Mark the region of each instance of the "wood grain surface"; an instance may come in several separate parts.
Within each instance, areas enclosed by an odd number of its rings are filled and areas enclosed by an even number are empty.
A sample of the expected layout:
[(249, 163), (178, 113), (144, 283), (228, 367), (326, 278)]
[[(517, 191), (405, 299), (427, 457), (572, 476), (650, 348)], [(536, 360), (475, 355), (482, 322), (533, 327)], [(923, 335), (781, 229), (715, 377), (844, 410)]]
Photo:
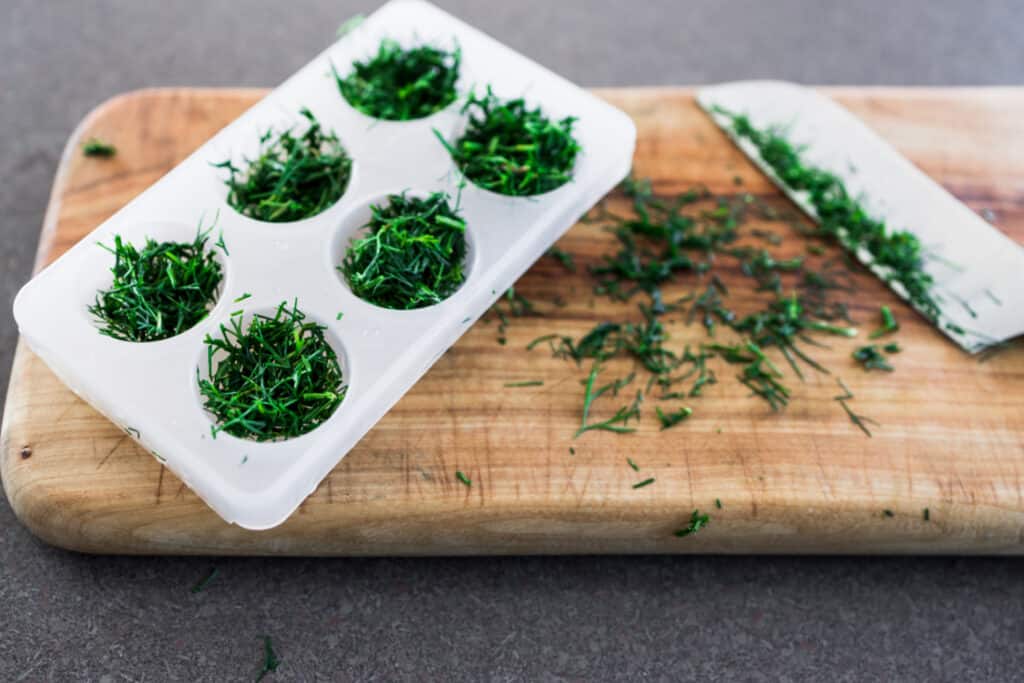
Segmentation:
[[(687, 423), (661, 433), (649, 404), (635, 435), (589, 432), (575, 439), (586, 369), (524, 345), (539, 335), (555, 332), (578, 335), (600, 320), (635, 318), (635, 307), (595, 299), (584, 268), (615, 246), (598, 225), (579, 224), (558, 245), (575, 256), (581, 272), (570, 274), (551, 258), (541, 259), (516, 287), (536, 304), (539, 314), (511, 319), (505, 346), (497, 344), (497, 322), (477, 323), (356, 447), (284, 525), (258, 533), (225, 524), (171, 473), (64, 386), (22, 343), (17, 350), (4, 417), (0, 473), (16, 515), (38, 536), (58, 546), (93, 553), (345, 555), (595, 553), (1024, 553), (1024, 348), (1012, 347), (983, 362), (967, 356), (895, 299), (879, 282), (858, 270), (850, 309), (863, 328), (875, 325), (879, 304), (892, 304), (903, 325), (894, 374), (864, 374), (848, 357), (855, 342), (843, 340), (817, 358), (835, 374), (790, 378), (794, 393), (789, 409), (776, 415), (732, 379), (735, 369), (715, 365), (720, 381), (691, 402), (695, 414)], [(262, 96), (262, 90), (166, 89), (135, 92), (110, 100), (89, 115), (68, 142), (43, 228), (36, 268), (49, 263)], [(1024, 89), (837, 89), (827, 90), (970, 207), (993, 212), (995, 224), (1019, 242), (1024, 241)], [(785, 212), (791, 208), (695, 106), (690, 89), (600, 90), (601, 95), (632, 115), (640, 130), (634, 170), (667, 194), (701, 184), (718, 193), (751, 193)], [(850, 406), (880, 423), (870, 439), (855, 428), (836, 402), (838, 374), (857, 396)], [(113, 141), (120, 151), (113, 160), (85, 159), (78, 150), (81, 139), (94, 135)], [(750, 283), (734, 268), (723, 275), (738, 311), (754, 305)], [(700, 325), (686, 326), (677, 318), (669, 327), (674, 348), (705, 339)], [(674, 537), (695, 508), (712, 514), (709, 528), (687, 538)], [(787, 237), (778, 254), (803, 253), (804, 245), (785, 225), (763, 225)], [(612, 413), (622, 401), (603, 399), (593, 408), (597, 417)], [(687, 294), (699, 284), (695, 275), (668, 291)], [(506, 382), (544, 380), (543, 387), (505, 388)], [(474, 480), (468, 489), (453, 478), (457, 468)], [(623, 198), (611, 196), (609, 206), (625, 212)], [(650, 476), (656, 482), (638, 490), (632, 484)]]

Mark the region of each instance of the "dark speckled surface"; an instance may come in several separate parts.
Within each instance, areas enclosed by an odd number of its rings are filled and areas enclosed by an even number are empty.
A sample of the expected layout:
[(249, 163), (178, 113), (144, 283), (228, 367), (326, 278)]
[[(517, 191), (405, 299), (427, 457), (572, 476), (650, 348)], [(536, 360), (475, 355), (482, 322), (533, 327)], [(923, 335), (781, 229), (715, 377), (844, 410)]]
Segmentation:
[[(6, 502), (0, 502), (0, 680), (252, 681), (259, 672), (263, 634), (271, 635), (283, 663), (271, 680), (967, 680), (1020, 681), (1024, 663), (1024, 562), (1000, 559), (830, 558), (689, 558), (685, 557), (315, 560), (84, 557), (45, 547), (18, 524)], [(462, 2), (439, 3), (541, 62), (585, 85), (690, 84), (746, 77), (774, 77), (828, 84), (1020, 84), (1024, 78), (1024, 55), (1017, 0), (985, 2), (687, 2)], [(94, 105), (120, 91), (151, 85), (274, 86), (328, 43), (341, 19), (374, 6), (341, 0), (284, 3), (267, 0), (182, 1), (0, 0), (0, 232), (0, 386), (4, 387), (16, 337), (8, 306), (28, 275), (49, 188), (64, 141), (77, 121)], [(189, 588), (215, 565), (220, 573), (204, 592), (192, 595)]]

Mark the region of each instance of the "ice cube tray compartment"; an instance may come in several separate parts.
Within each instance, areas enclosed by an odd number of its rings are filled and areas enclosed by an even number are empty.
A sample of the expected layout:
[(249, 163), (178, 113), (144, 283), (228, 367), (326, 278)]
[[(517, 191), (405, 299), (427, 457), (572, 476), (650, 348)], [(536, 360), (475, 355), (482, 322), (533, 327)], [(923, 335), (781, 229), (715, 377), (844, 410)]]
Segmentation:
[[(150, 450), (226, 520), (253, 530), (282, 523), (337, 463), (492, 303), (584, 213), (630, 170), (636, 128), (624, 114), (432, 6), (417, 0), (399, 0), (387, 4), (281, 85), (28, 283), (15, 300), (15, 317), (27, 342), (70, 387)], [(214, 335), (241, 308), (245, 320), (295, 299), (307, 318), (322, 323), (343, 368), (348, 394), (326, 421), (304, 435), (282, 441), (258, 442), (221, 433), (211, 437), (212, 416), (205, 409), (196, 378), (206, 368), (206, 334)], [(355, 296), (338, 268), (350, 240), (368, 222), (370, 205), (404, 191), (417, 196), (446, 191), (466, 222), (467, 256), (464, 284), (440, 304), (413, 310), (387, 310)], [(114, 234), (139, 245), (147, 238), (191, 241), (201, 221), (206, 228), (216, 219), (208, 248), (221, 236), (227, 252), (217, 254), (225, 270), (219, 297), (207, 318), (177, 336), (157, 342), (125, 343), (102, 335), (86, 309), (99, 289), (109, 286), (112, 257), (95, 242), (112, 243)], [(434, 131), (454, 142), (465, 125), (460, 99), (473, 86), (480, 91), (489, 84), (503, 98), (523, 97), (555, 120), (570, 115), (578, 118), (574, 134), (581, 147), (570, 182), (540, 196), (511, 198), (465, 183)], [(303, 124), (300, 108), (309, 108), (324, 128), (337, 134), (353, 161), (351, 177), (342, 198), (316, 216), (288, 223), (263, 222), (243, 215), (227, 204), (226, 172), (210, 164), (255, 157), (263, 132)], [(353, 60), (372, 54), (385, 36), (405, 45), (425, 42), (449, 48), (455, 40), (463, 51), (458, 101), (425, 118), (402, 122), (376, 120), (354, 109), (339, 92), (330, 64), (345, 76)]]

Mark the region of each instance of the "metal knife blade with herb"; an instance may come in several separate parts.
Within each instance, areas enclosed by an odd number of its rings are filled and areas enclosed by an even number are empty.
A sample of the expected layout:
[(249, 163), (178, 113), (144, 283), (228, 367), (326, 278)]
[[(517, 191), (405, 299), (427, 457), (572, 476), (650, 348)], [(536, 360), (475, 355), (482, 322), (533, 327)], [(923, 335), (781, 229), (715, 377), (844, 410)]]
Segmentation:
[(736, 144), (802, 209), (819, 223), (822, 235), (832, 237), (952, 340), (972, 353), (1024, 333), (1024, 303), (1019, 283), (1024, 267), (1024, 249), (994, 228), (920, 171), (850, 113), (825, 96), (793, 84), (767, 81), (726, 84), (700, 90), (697, 101)]

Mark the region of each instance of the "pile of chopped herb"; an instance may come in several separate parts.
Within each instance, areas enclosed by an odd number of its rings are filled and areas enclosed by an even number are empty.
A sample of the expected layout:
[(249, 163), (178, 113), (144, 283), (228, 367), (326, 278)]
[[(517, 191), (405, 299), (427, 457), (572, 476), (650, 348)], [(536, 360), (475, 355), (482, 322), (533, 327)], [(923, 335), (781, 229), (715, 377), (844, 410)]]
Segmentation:
[[(656, 196), (648, 182), (628, 178), (621, 189), (632, 202), (632, 215), (618, 215), (602, 205), (586, 221), (599, 224), (616, 237), (617, 249), (586, 268), (594, 282), (593, 293), (623, 303), (639, 298), (637, 319), (601, 321), (578, 337), (548, 333), (528, 343), (528, 350), (545, 343), (554, 355), (581, 364), (591, 361), (591, 371), (584, 382), (582, 420), (576, 436), (592, 430), (632, 433), (644, 400), (688, 402), (721, 381), (712, 362), (736, 366), (736, 379), (773, 410), (784, 410), (793, 394), (789, 377), (803, 382), (808, 371), (829, 375), (829, 370), (814, 358), (816, 348), (827, 346), (822, 337), (848, 339), (858, 335), (845, 304), (834, 297), (853, 291), (853, 276), (821, 246), (810, 254), (819, 258), (782, 256), (762, 246), (751, 246), (751, 237), (776, 248), (782, 240), (765, 240), (761, 220), (791, 220), (791, 227), (802, 234), (808, 230), (795, 217), (781, 218), (778, 211), (749, 195), (718, 198), (699, 188), (671, 197)], [(634, 381), (638, 370), (648, 374), (634, 395), (605, 420), (591, 417), (599, 398), (613, 396)], [(706, 342), (671, 348), (668, 324), (699, 322), (709, 338)], [(730, 292), (717, 274), (723, 268), (736, 270), (755, 282), (733, 308)], [(694, 412), (690, 405), (655, 405), (654, 411), (663, 430), (684, 423)], [(614, 358), (634, 361), (635, 369), (624, 377), (597, 382), (598, 373), (606, 372)], [(682, 297), (670, 298), (664, 290), (686, 285), (688, 279), (696, 288)], [(868, 419), (850, 413), (845, 399), (839, 402), (860, 429)]]
[(123, 241), (121, 235), (115, 235), (113, 248), (100, 244), (114, 256), (113, 281), (110, 288), (97, 293), (95, 301), (88, 309), (101, 325), (100, 333), (123, 341), (146, 342), (169, 338), (187, 330), (204, 318), (215, 303), (223, 277), (222, 269), (212, 250), (206, 248), (209, 232), (200, 230), (192, 242), (157, 242), (148, 238), (141, 250)]
[(732, 133), (750, 142), (781, 183), (791, 190), (806, 193), (824, 234), (835, 238), (848, 250), (866, 262), (871, 268), (880, 270), (883, 279), (900, 294), (905, 297), (930, 321), (937, 322), (941, 311), (932, 291), (933, 279), (925, 270), (923, 249), (917, 237), (906, 231), (890, 231), (882, 220), (872, 217), (860, 201), (849, 194), (842, 180), (831, 172), (806, 164), (801, 157), (801, 150), (789, 141), (780, 129), (756, 129), (746, 116), (733, 113), (716, 106), (713, 111), (730, 120)]
[(426, 117), (448, 106), (457, 98), (456, 84), (460, 74), (461, 51), (457, 48), (450, 52), (426, 44), (405, 49), (393, 39), (383, 39), (376, 54), (370, 59), (353, 63), (351, 72), (345, 78), (334, 72), (338, 88), (346, 100), (357, 110), (373, 118), (401, 121)]
[(364, 228), (366, 233), (353, 239), (339, 268), (355, 294), (368, 302), (390, 309), (415, 309), (439, 303), (455, 292), (465, 280), (465, 262), (467, 250), (465, 222), (451, 205), (446, 194), (438, 192), (423, 199), (403, 194), (389, 196), (386, 204), (371, 206), (372, 217)]
[(352, 161), (337, 135), (324, 129), (309, 109), (299, 111), (306, 123), (304, 133), (296, 134), (294, 127), (279, 133), (270, 128), (261, 136), (259, 154), (255, 159), (245, 161), (241, 169), (230, 159), (213, 166), (228, 170), (228, 204), (244, 215), (261, 221), (276, 222), (297, 221), (315, 216), (335, 204), (345, 192), (351, 176)]
[(295, 301), (290, 307), (283, 301), (272, 315), (255, 314), (247, 328), (243, 327), (241, 310), (231, 317), (229, 324), (220, 326), (220, 337), (206, 336), (208, 377), (197, 376), (205, 407), (216, 419), (213, 435), (223, 431), (237, 437), (266, 441), (290, 438), (309, 432), (330, 417), (344, 398), (346, 391), (338, 358), (325, 337), (324, 326), (308, 320)]
[(575, 116), (552, 121), (538, 108), (529, 108), (523, 99), (501, 100), (489, 88), (483, 97), (471, 93), (462, 109), (463, 114), (470, 114), (464, 134), (452, 145), (438, 131), (434, 131), (466, 178), (479, 187), (501, 194), (513, 196), (538, 195), (555, 189), (570, 181), (580, 147), (573, 135)]

